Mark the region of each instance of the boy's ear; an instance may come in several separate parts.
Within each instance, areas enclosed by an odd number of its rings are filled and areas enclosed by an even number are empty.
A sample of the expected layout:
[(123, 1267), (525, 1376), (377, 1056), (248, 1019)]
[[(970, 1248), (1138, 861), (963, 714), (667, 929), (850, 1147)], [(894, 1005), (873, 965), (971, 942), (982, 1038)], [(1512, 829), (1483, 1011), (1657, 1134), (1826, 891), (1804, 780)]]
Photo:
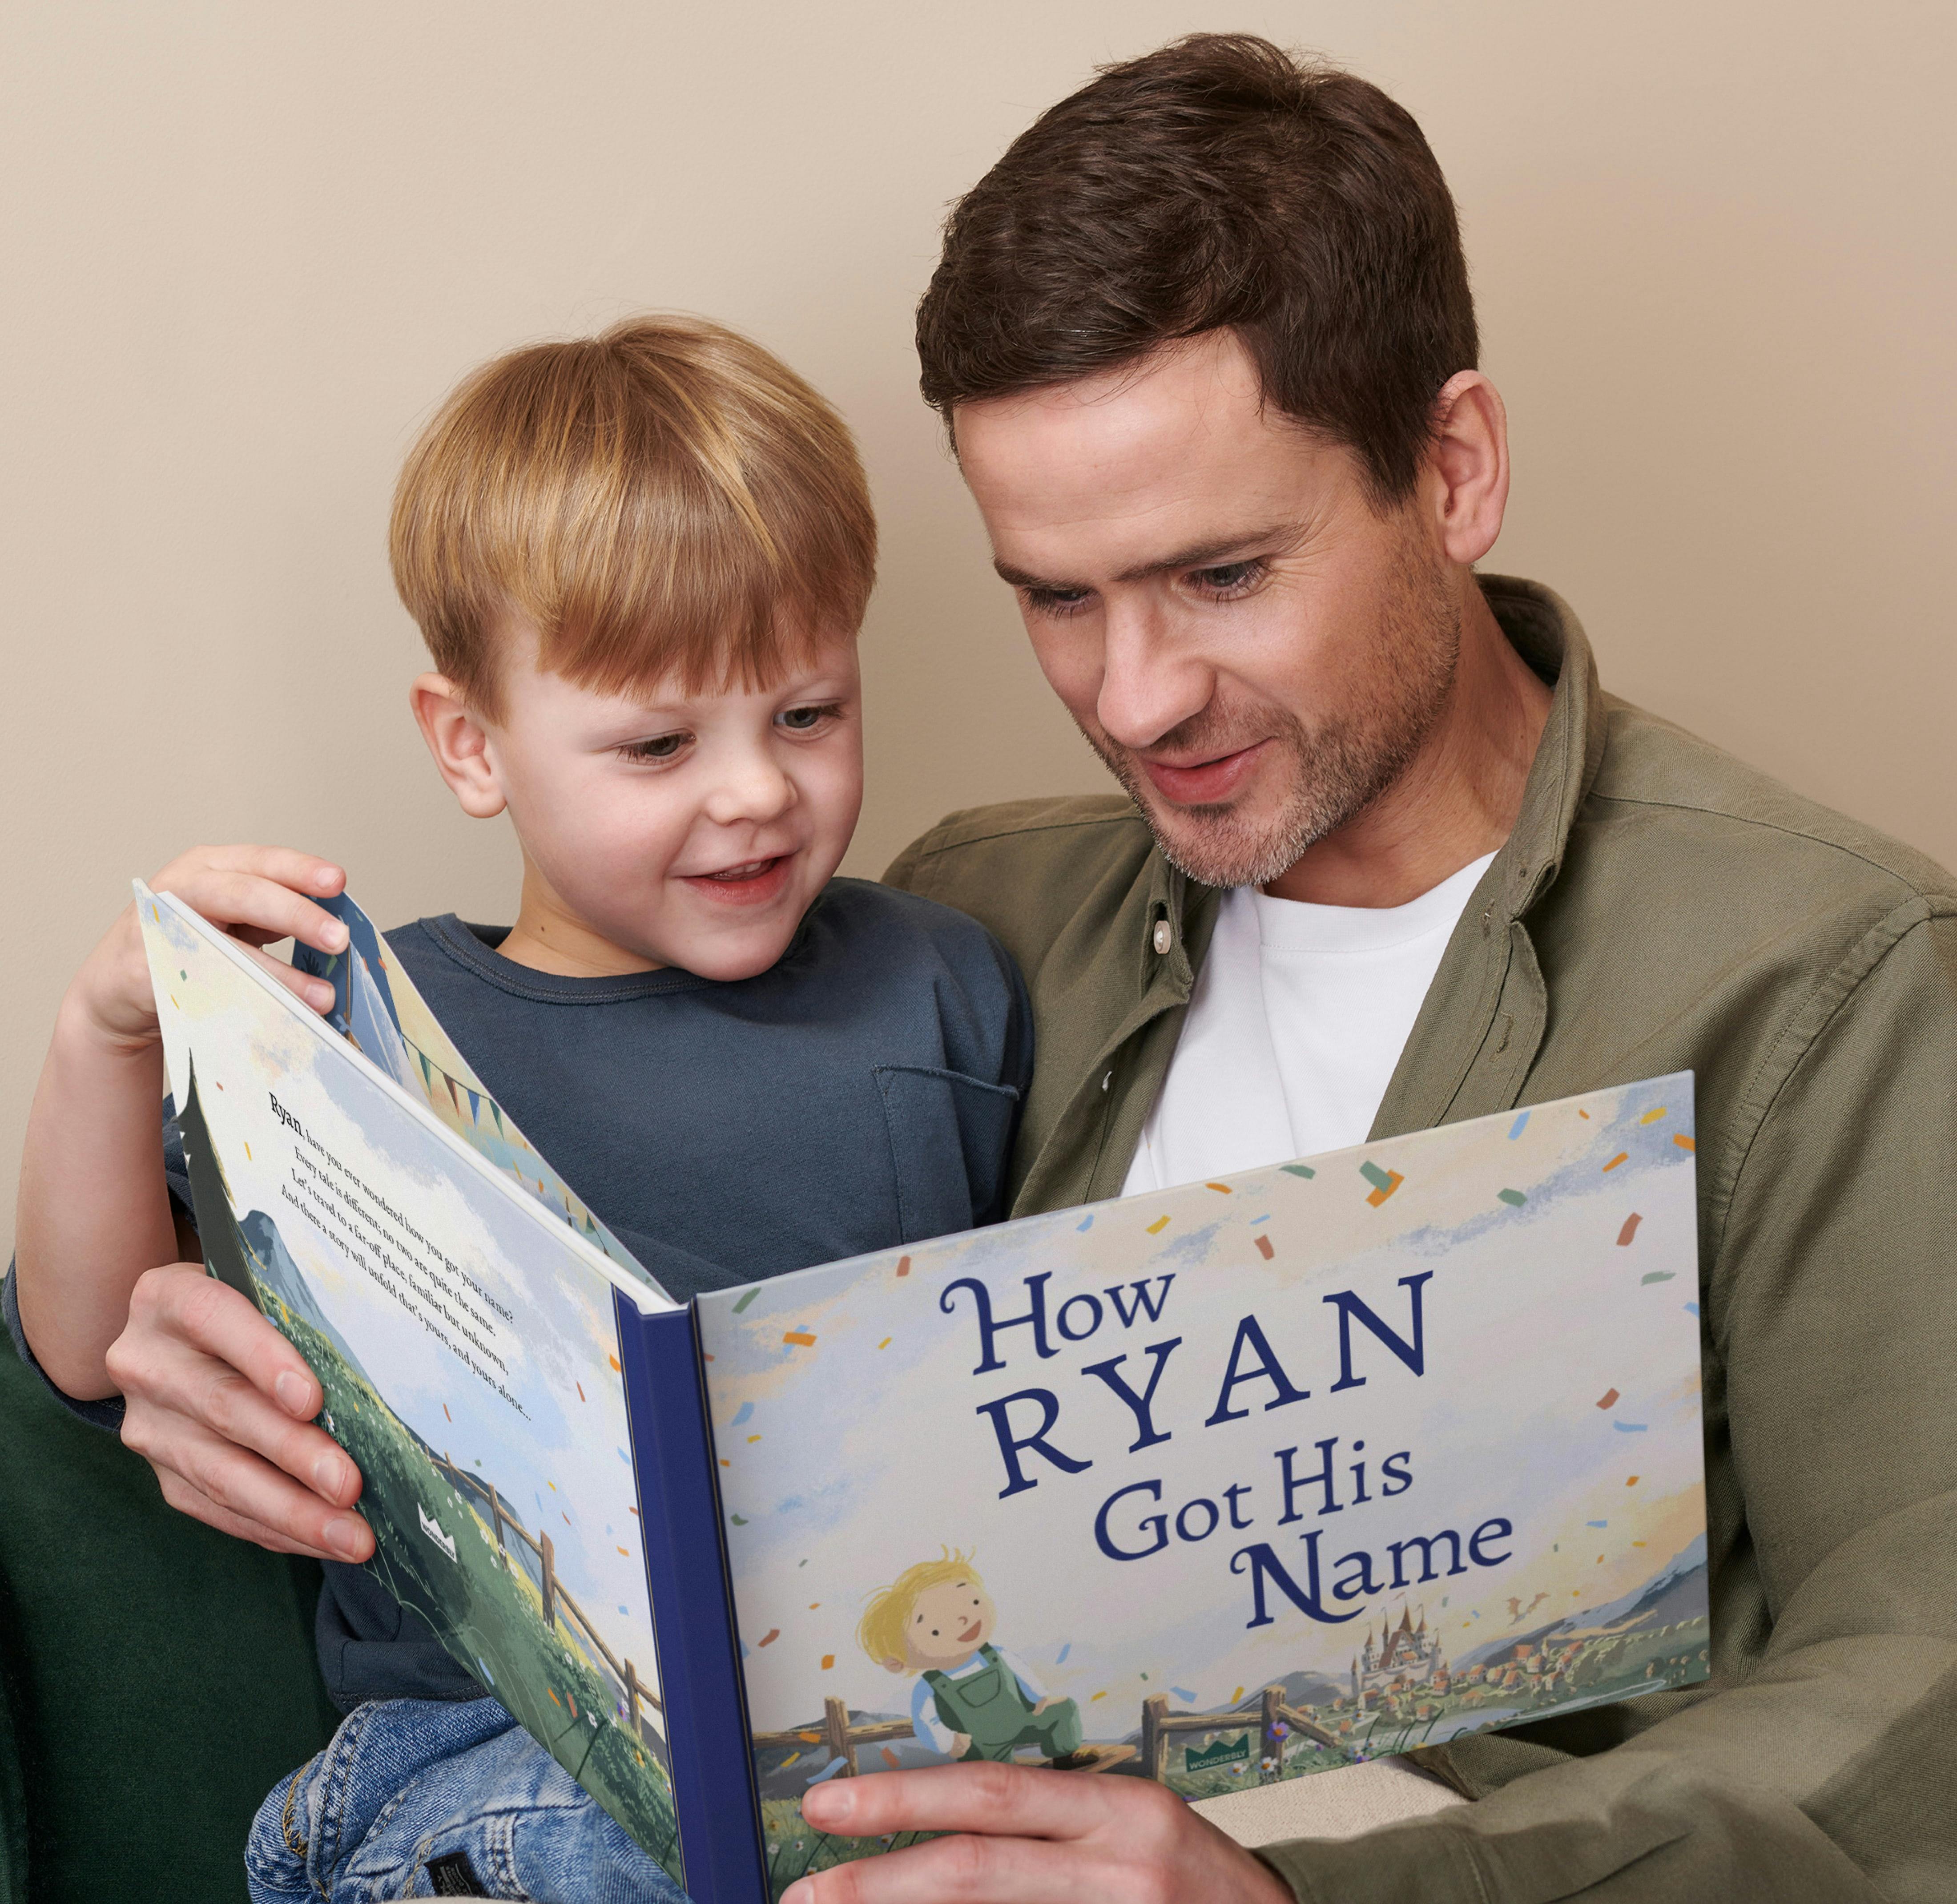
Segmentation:
[(498, 775), (488, 752), (488, 735), (481, 719), (468, 708), (457, 685), (444, 675), (431, 672), (418, 676), (409, 691), (411, 709), (438, 770), (467, 814), (487, 819), (502, 812), (506, 804)]
[(887, 1657), (880, 1662), (887, 1670), (894, 1674), (902, 1674), (905, 1669), (905, 1662), (896, 1657)]

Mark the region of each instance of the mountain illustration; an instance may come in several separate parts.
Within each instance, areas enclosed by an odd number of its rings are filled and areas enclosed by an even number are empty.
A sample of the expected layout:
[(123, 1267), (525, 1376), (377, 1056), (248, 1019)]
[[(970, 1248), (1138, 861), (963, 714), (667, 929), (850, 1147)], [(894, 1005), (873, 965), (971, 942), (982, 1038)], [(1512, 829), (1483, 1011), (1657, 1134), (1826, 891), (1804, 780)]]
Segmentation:
[(274, 1220), (264, 1211), (254, 1209), (237, 1226), (260, 1283), (330, 1343), (354, 1372), (368, 1380), (359, 1358), (320, 1307), (302, 1273), (286, 1247)]
[(1532, 1649), (1569, 1639), (1637, 1632), (1705, 1617), (1707, 1609), (1706, 1548), (1702, 1534), (1696, 1538), (1645, 1583), (1617, 1599), (1524, 1632), (1506, 1634), (1465, 1654), (1459, 1662), (1462, 1668), (1513, 1653), (1518, 1645)]

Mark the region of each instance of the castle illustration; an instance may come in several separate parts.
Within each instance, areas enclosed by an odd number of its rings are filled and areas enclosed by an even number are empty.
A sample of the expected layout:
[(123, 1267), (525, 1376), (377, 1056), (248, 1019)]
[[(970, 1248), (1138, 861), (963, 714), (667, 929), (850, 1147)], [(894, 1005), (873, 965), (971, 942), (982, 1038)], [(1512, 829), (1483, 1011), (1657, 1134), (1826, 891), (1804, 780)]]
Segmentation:
[(1384, 1618), (1377, 1642), (1369, 1630), (1361, 1653), (1353, 1660), (1351, 1670), (1352, 1697), (1356, 1703), (1365, 1703), (1368, 1694), (1377, 1697), (1396, 1687), (1429, 1687), (1443, 1692), (1450, 1682), (1450, 1672), (1437, 1634), (1429, 1634), (1423, 1609), (1417, 1626), (1410, 1609), (1406, 1609), (1397, 1628)]

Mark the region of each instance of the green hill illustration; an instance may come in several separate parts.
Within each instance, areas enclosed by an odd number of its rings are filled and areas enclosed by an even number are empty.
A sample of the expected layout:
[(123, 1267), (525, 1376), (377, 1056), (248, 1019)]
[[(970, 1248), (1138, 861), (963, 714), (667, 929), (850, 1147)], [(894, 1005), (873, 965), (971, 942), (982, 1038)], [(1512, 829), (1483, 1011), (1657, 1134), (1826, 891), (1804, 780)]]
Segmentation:
[(193, 1069), (179, 1117), (200, 1234), (209, 1271), (250, 1298), (301, 1352), (325, 1390), (321, 1421), (359, 1467), (365, 1483), (359, 1504), (377, 1539), (369, 1569), (397, 1599), (424, 1618), (447, 1647), (656, 1860), (679, 1876), (669, 1764), (658, 1699), (640, 1680), (640, 1662), (618, 1658), (556, 1571), (549, 1536), (532, 1536), (491, 1481), (454, 1467), (393, 1412), (318, 1303), (270, 1216), (255, 1209), (240, 1220), (204, 1114)]

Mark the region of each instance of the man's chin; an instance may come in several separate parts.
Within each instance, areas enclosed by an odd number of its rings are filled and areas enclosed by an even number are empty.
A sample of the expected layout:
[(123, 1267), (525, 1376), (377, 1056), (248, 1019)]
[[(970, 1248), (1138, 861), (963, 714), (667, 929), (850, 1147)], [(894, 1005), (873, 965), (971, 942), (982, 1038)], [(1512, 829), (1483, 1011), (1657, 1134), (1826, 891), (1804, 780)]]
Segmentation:
[(1304, 850), (1281, 824), (1267, 821), (1260, 824), (1233, 805), (1201, 808), (1168, 808), (1154, 800), (1139, 798), (1136, 803), (1163, 855), (1172, 866), (1198, 884), (1219, 888), (1266, 884), (1281, 876)]

